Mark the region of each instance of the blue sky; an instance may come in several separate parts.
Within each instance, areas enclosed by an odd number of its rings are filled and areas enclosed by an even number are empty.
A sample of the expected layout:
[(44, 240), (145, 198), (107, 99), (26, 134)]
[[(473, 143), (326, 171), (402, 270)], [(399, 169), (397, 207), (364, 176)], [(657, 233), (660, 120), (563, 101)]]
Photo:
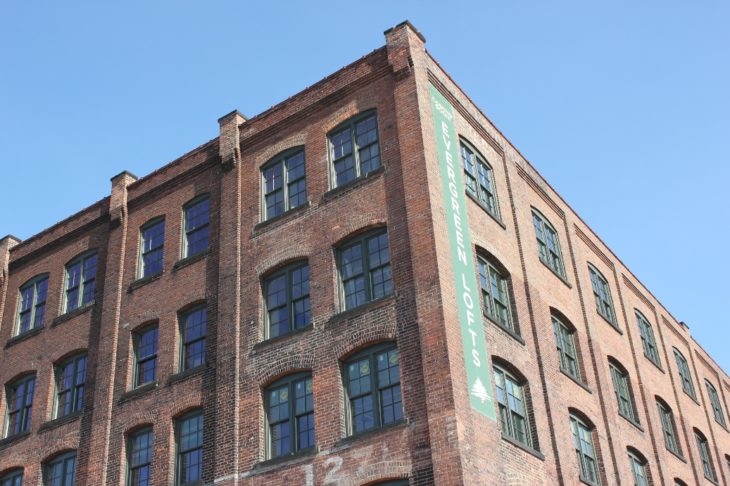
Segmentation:
[(424, 2), (420, 1), (320, 2), (147, 1), (103, 2), (38, 0), (33, 2), (3, 2), (0, 13), (0, 236), (10, 234), (25, 239), (109, 194), (109, 178), (125, 169), (141, 177), (218, 135), (217, 119), (235, 108), (252, 117), (385, 43), (382, 31), (408, 18), (425, 36), (428, 50), (476, 103), (677, 319), (687, 321), (695, 338), (726, 370), (730, 370), (730, 319), (723, 302), (730, 296), (729, 216), (728, 203), (730, 109), (730, 3), (718, 1), (533, 1), (511, 2), (482, 1)]

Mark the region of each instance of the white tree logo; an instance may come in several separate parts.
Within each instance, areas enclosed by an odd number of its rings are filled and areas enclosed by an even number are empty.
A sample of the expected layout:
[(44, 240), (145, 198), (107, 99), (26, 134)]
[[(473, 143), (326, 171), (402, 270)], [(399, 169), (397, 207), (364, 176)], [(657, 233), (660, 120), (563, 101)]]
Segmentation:
[(480, 399), (483, 404), (486, 401), (492, 401), (486, 388), (478, 376), (471, 388), (471, 394), (475, 396)]

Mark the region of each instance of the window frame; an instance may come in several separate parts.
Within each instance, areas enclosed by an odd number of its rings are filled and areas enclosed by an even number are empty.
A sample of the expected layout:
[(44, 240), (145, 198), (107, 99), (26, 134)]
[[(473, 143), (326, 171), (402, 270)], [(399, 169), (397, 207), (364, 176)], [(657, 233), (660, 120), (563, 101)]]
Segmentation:
[[(164, 257), (165, 235), (165, 217), (161, 216), (152, 219), (140, 227), (138, 270), (138, 278), (141, 279), (151, 278), (164, 273)], [(149, 240), (154, 243), (153, 235), (146, 236), (146, 232), (158, 227), (161, 226), (161, 235), (161, 243), (156, 246), (146, 249), (146, 242)], [(159, 270), (156, 272), (154, 267), (148, 273), (148, 268), (151, 262), (145, 261), (149, 255), (156, 256), (159, 252), (159, 258), (152, 261), (159, 261)]]
[[(308, 196), (306, 180), (306, 155), (304, 146), (298, 146), (284, 150), (263, 164), (260, 169), (261, 179), (261, 208), (262, 222), (271, 220), (281, 216), (294, 209), (305, 206), (308, 200)], [(268, 190), (267, 171), (277, 167), (281, 168), (280, 176), (281, 180), (279, 189)], [(281, 211), (270, 214), (269, 209), (268, 196), (281, 192)], [(297, 193), (297, 202), (292, 205), (292, 186), (302, 184)], [(288, 162), (301, 157), (301, 162), (290, 168)], [(297, 176), (300, 166), (301, 174)]]
[(0, 479), (0, 486), (22, 486), (22, 484), (24, 473), (24, 468), (17, 468), (7, 471)]
[[(496, 393), (496, 402), (501, 422), (502, 435), (523, 445), (531, 450), (538, 450), (536, 439), (533, 435), (529, 391), (527, 382), (508, 370), (506, 367), (494, 363), (493, 371)], [(522, 411), (518, 410), (513, 404), (518, 402), (522, 405)], [(518, 389), (521, 397), (517, 397), (510, 390)], [(502, 382), (504, 386), (500, 386)]]
[(551, 312), (551, 318), (558, 354), (560, 370), (577, 381), (583, 383), (582, 377), (581, 362), (578, 347), (575, 341), (575, 337), (577, 330), (571, 325), (566, 324), (563, 319)]
[[(155, 382), (157, 379), (157, 362), (159, 343), (159, 326), (156, 322), (141, 327), (133, 332), (134, 370), (133, 387), (137, 388), (146, 384)], [(142, 352), (144, 344), (144, 337), (151, 333), (154, 333), (154, 352), (143, 356)], [(140, 376), (147, 373), (147, 367), (148, 363), (152, 363), (152, 378), (145, 381), (141, 381)]]
[[(579, 476), (580, 480), (593, 486), (599, 486), (601, 483), (601, 464), (595, 442), (595, 428), (573, 413), (570, 413), (570, 425), (574, 448), (577, 458), (579, 469)], [(592, 470), (594, 478), (589, 475)]]
[[(143, 484), (149, 485), (153, 484), (151, 480), (152, 474), (152, 462), (154, 450), (154, 435), (152, 427), (143, 427), (129, 434), (127, 438), (127, 477), (126, 486), (139, 486)], [(137, 477), (137, 472), (146, 469), (147, 473), (148, 482), (142, 484)], [(144, 436), (147, 436), (146, 443), (146, 448), (143, 443), (141, 447), (136, 442)], [(141, 459), (138, 463), (136, 458), (141, 455)]]
[[(209, 194), (202, 194), (192, 199), (183, 206), (182, 237), (183, 242), (182, 249), (182, 258), (190, 258), (203, 253), (209, 249), (210, 241), (210, 198)], [(208, 204), (205, 213), (205, 218), (199, 222), (195, 221), (195, 226), (190, 227), (190, 219), (191, 212), (203, 204)], [(202, 233), (206, 235), (200, 239), (206, 241), (203, 247), (197, 248), (191, 251), (191, 241), (198, 243), (192, 237)]]
[[(36, 380), (36, 373), (30, 373), (19, 377), (8, 383), (5, 390), (6, 407), (5, 418), (3, 430), (3, 437), (7, 438), (29, 433), (32, 427), (32, 413)], [(22, 387), (22, 405), (17, 407), (18, 397), (18, 389)], [(14, 418), (15, 414), (19, 418)]]
[(614, 305), (612, 299), (611, 290), (608, 281), (602, 273), (595, 267), (589, 263), (588, 265), (589, 271), (589, 275), (596, 304), (597, 313), (600, 315), (616, 328), (619, 327)]
[(659, 352), (654, 335), (652, 325), (648, 320), (639, 310), (635, 309), (635, 315), (639, 329), (641, 339), (645, 357), (655, 364), (657, 367), (661, 368), (661, 361)]
[[(381, 139), (378, 128), (377, 116), (377, 112), (373, 109), (358, 114), (350, 118), (336, 127), (327, 134), (331, 189), (335, 189), (340, 187), (344, 187), (377, 170), (382, 166), (382, 160), (380, 146)], [(349, 142), (352, 150), (348, 153), (353, 157), (352, 164), (353, 176), (341, 182), (338, 179), (337, 163), (347, 158), (347, 155), (336, 156), (336, 150), (333, 138), (345, 132), (349, 132)], [(361, 146), (356, 142), (359, 135), (356, 131), (359, 125), (370, 120), (372, 118), (374, 122), (374, 128), (367, 131), (374, 131), (375, 135), (375, 139)], [(362, 167), (363, 163), (361, 153), (365, 149), (369, 150), (374, 146), (377, 151), (377, 155), (371, 157), (368, 161), (369, 162), (376, 158), (375, 166), (364, 172)]]
[[(207, 304), (199, 304), (187, 308), (179, 313), (180, 331), (180, 361), (179, 370), (183, 372), (205, 366), (207, 362)], [(188, 351), (202, 342), (202, 346), (201, 351), (192, 356), (196, 356), (200, 355), (200, 358), (196, 358), (195, 364), (188, 362), (193, 359), (188, 356)], [(203, 316), (201, 323), (189, 323), (189, 320), (201, 311)], [(202, 333), (193, 336), (189, 336), (190, 329), (193, 327), (202, 327)]]
[[(45, 273), (36, 276), (30, 279), (19, 288), (15, 331), (13, 336), (19, 336), (44, 327), (45, 314), (48, 292), (49, 274)], [(25, 292), (31, 290), (30, 301), (26, 306), (24, 303), (26, 296)], [(23, 321), (26, 314), (28, 315), (28, 320), (27, 327), (24, 326)]]
[[(479, 253), (477, 255), (477, 269), (483, 309), (484, 315), (501, 327), (519, 336), (519, 329), (513, 314), (512, 304), (513, 298), (511, 284), (511, 276), (504, 270), (491, 258)], [(497, 290), (501, 295), (497, 298), (494, 294), (495, 281)], [(503, 314), (496, 313), (498, 308)]]
[(532, 207), (532, 220), (537, 242), (539, 260), (560, 277), (566, 280), (565, 264), (560, 245), (558, 232), (550, 222), (541, 212)]
[(665, 449), (680, 457), (683, 455), (681, 446), (672, 409), (665, 401), (657, 397), (656, 398), (656, 402), (664, 439)]
[[(95, 300), (96, 284), (96, 276), (98, 269), (98, 252), (94, 251), (90, 251), (76, 257), (65, 266), (64, 280), (63, 305), (64, 313), (71, 312), (94, 304)], [(76, 284), (71, 278), (71, 268), (79, 266), (79, 280)], [(71, 305), (71, 299), (68, 294), (76, 289), (76, 295), (75, 302)], [(93, 272), (92, 276), (87, 275), (88, 270), (86, 264), (92, 264)]]
[(675, 347), (673, 347), (673, 351), (683, 391), (687, 395), (695, 401), (697, 401), (697, 397), (688, 362), (682, 353)]
[[(265, 338), (269, 339), (286, 335), (311, 325), (310, 272), (308, 261), (295, 262), (269, 274), (263, 280)], [(284, 277), (284, 290), (286, 294), (283, 304), (273, 305), (272, 296), (269, 291), (276, 280)], [(272, 327), (272, 312), (284, 308), (287, 318), (287, 329), (283, 331), (279, 329), (275, 334)], [(303, 289), (298, 297), (294, 290), (297, 286), (294, 279), (298, 273), (302, 276), (306, 270), (306, 279), (302, 278), (299, 284)], [(297, 312), (297, 306), (300, 302), (305, 308), (303, 312)], [(298, 318), (299, 314), (304, 314), (304, 322), (298, 325)]]
[[(204, 416), (201, 410), (195, 410), (179, 417), (175, 421), (175, 486), (184, 486), (202, 484), (204, 457), (204, 449), (203, 449), (205, 429), (204, 422)], [(194, 431), (195, 435), (200, 434), (200, 438), (196, 438), (196, 444), (192, 447), (183, 449), (182, 445), (182, 429), (185, 422), (200, 419), (199, 427)], [(184, 479), (183, 472), (185, 456), (196, 453), (199, 450), (199, 477), (191, 479)]]
[[(360, 307), (370, 302), (385, 298), (393, 294), (394, 290), (392, 271), (392, 260), (390, 250), (389, 236), (387, 228), (383, 227), (357, 235), (339, 244), (337, 248), (337, 262), (341, 310), (346, 311)], [(361, 270), (345, 279), (345, 256), (346, 252), (357, 247), (360, 249)], [(387, 247), (379, 246), (376, 251), (379, 262), (375, 264), (371, 263), (375, 254), (371, 254), (369, 247), (370, 241), (379, 240), (384, 236)], [(358, 304), (358, 296), (361, 292), (357, 286), (357, 281), (362, 280), (363, 301)], [(355, 282), (355, 292), (348, 294), (348, 282)], [(378, 282), (373, 275), (382, 271), (383, 279)], [(379, 254), (384, 251), (387, 255), (387, 261), (382, 259)], [(382, 286), (383, 290), (379, 292), (374, 291), (375, 286)], [(355, 296), (355, 301), (351, 306), (349, 302), (351, 296)]]
[[(88, 355), (85, 353), (78, 353), (68, 358), (57, 364), (54, 368), (56, 390), (54, 408), (54, 418), (57, 419), (82, 412), (84, 405), (86, 380), (88, 361)], [(72, 373), (71, 383), (62, 389), (62, 382), (66, 377), (66, 370), (70, 365)], [(70, 394), (70, 400), (62, 402), (62, 395)], [(64, 405), (70, 403), (70, 408)], [(64, 411), (60, 410), (63, 405)], [(69, 411), (65, 411), (67, 407)]]
[(652, 484), (650, 471), (647, 460), (637, 452), (635, 452), (628, 448), (627, 452), (634, 482), (634, 486), (649, 486)]
[[(312, 376), (310, 372), (298, 373), (286, 376), (272, 383), (265, 388), (264, 397), (266, 444), (266, 459), (273, 459), (293, 455), (316, 448), (316, 436), (314, 424), (314, 400)], [(287, 400), (287, 415), (285, 419), (272, 422), (272, 394), (284, 390), (291, 399)], [(287, 451), (275, 452), (273, 426), (284, 423), (288, 423), (290, 433)], [(307, 436), (307, 440), (311, 440), (311, 444), (302, 447), (300, 421), (303, 417), (310, 426), (306, 431), (311, 433), (311, 437)], [(300, 414), (297, 410), (298, 403), (300, 398), (297, 394), (297, 387), (300, 383), (304, 385), (304, 409)]]
[[(75, 450), (60, 454), (45, 462), (43, 466), (43, 486), (73, 486), (75, 481), (77, 452)], [(60, 465), (61, 467), (61, 476), (50, 477), (51, 470)], [(71, 472), (71, 479), (70, 483), (66, 481), (70, 468)], [(50, 482), (55, 479), (60, 479), (61, 483), (55, 482)]]
[(717, 473), (714, 464), (712, 460), (712, 456), (708, 440), (707, 440), (706, 436), (697, 429), (694, 429), (694, 434), (699, 455), (703, 470), (704, 477), (709, 480), (716, 483), (717, 481)]
[[(466, 193), (471, 196), (492, 216), (497, 220), (501, 221), (494, 171), (491, 165), (487, 160), (472, 144), (462, 137), (459, 138), (460, 145), (459, 149), (464, 176), (464, 182)], [(471, 163), (473, 170), (468, 170), (468, 154), (474, 159)]]
[[(385, 343), (369, 347), (348, 357), (342, 364), (342, 369), (346, 407), (348, 436), (355, 435), (397, 424), (404, 420), (404, 414), (400, 367), (400, 351), (396, 343)], [(353, 397), (351, 390), (351, 374), (350, 367), (355, 364), (362, 365), (363, 361), (367, 361), (369, 378), (369, 392), (361, 393)], [(371, 396), (373, 422), (371, 426), (358, 429), (356, 425), (356, 417), (354, 401), (367, 396)], [(383, 355), (387, 357), (389, 364), (388, 368), (390, 380), (390, 368), (394, 367), (390, 361), (394, 350), (396, 353), (398, 382), (391, 381), (384, 385), (380, 384), (379, 373), (369, 370), (378, 370), (377, 365), (378, 358)], [(381, 393), (385, 390), (393, 390), (393, 401), (386, 406), (392, 406), (392, 420), (385, 421), (385, 406)]]
[(721, 402), (720, 397), (716, 389), (709, 380), (705, 379), (706, 388), (707, 390), (715, 421), (722, 426), (726, 427), (725, 415), (724, 414)]
[(618, 413), (625, 418), (637, 425), (640, 423), (628, 371), (616, 360), (609, 358), (609, 367), (615, 396), (617, 401)]

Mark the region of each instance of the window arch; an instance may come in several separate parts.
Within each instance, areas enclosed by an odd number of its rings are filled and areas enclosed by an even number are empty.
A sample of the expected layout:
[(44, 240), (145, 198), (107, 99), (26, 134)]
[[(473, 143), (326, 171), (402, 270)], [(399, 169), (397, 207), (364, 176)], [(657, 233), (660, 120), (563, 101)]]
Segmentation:
[(329, 156), (332, 176), (331, 187), (335, 188), (343, 186), (378, 169), (381, 165), (377, 120), (375, 110), (371, 110), (352, 117), (337, 127), (328, 134), (329, 150)]
[(297, 261), (268, 273), (262, 280), (264, 297), (266, 330), (265, 334), (266, 338), (273, 338), (308, 326), (311, 322), (311, 312), (309, 278), (309, 262), (305, 261)]
[(477, 251), (478, 276), (482, 297), (483, 311), (488, 318), (513, 334), (519, 335), (519, 330), (512, 306), (513, 301), (510, 274), (500, 262), (490, 254), (483, 251)]
[(534, 423), (534, 416), (528, 382), (522, 374), (508, 363), (500, 358), (493, 357), (493, 371), (495, 383), (498, 410), (500, 417), (503, 436), (516, 441), (535, 450), (539, 450), (539, 446)]
[(96, 277), (98, 262), (98, 256), (96, 251), (92, 250), (76, 257), (67, 264), (65, 270), (64, 312), (69, 312), (93, 303), (95, 298), (96, 284)]
[(639, 423), (639, 419), (634, 396), (632, 390), (629, 374), (625, 367), (615, 358), (608, 356), (610, 373), (617, 402), (619, 414), (634, 423)]
[(204, 252), (209, 247), (210, 221), (210, 198), (208, 194), (204, 194), (195, 197), (183, 206), (183, 234), (182, 257), (185, 258), (191, 257)]
[(650, 469), (646, 457), (637, 450), (632, 447), (628, 447), (627, 452), (630, 465), (632, 471), (632, 475), (634, 483), (634, 486), (648, 486), (652, 485)]
[(595, 426), (580, 412), (570, 408), (570, 424), (579, 470), (579, 476), (581, 481), (591, 485), (601, 485), (600, 468), (600, 463), (597, 437)]
[(354, 434), (399, 422), (404, 418), (401, 392), (399, 351), (395, 343), (382, 343), (365, 349), (347, 358), (343, 363), (343, 378), (348, 407), (347, 406), (349, 431)]
[(15, 331), (15, 335), (19, 335), (44, 326), (45, 308), (48, 286), (48, 274), (44, 273), (33, 277), (20, 287), (19, 292), (19, 296), (17, 320)]
[(265, 221), (281, 215), (285, 212), (303, 205), (307, 202), (306, 174), (305, 169), (305, 153), (303, 145), (282, 151), (263, 165), (261, 169), (262, 187), (262, 220)]
[(557, 231), (545, 216), (536, 209), (532, 207), (532, 220), (535, 231), (538, 248), (539, 259), (558, 275), (563, 278), (566, 276), (564, 267), (564, 263), (561, 250)]
[(599, 315), (605, 318), (613, 327), (618, 327), (618, 323), (615, 312), (612, 300), (610, 288), (608, 281), (598, 269), (589, 263), (588, 266), (589, 274), (596, 303), (596, 309)]
[(565, 373), (577, 381), (582, 383), (582, 377), (584, 373), (582, 362), (580, 358), (580, 349), (576, 338), (577, 332), (572, 323), (561, 313), (555, 309), (551, 309), (551, 317), (557, 349), (560, 369)]
[(312, 379), (311, 372), (302, 372), (283, 377), (266, 387), (264, 394), (264, 401), (266, 414), (267, 456), (272, 459), (315, 447), (314, 407)]
[(664, 438), (665, 445), (666, 449), (678, 456), (682, 457), (682, 450), (672, 409), (661, 397), (655, 396), (656, 403)]
[(22, 486), (23, 476), (24, 471), (22, 467), (3, 472), (0, 478), (0, 486)]
[(635, 309), (635, 315), (639, 329), (643, 348), (645, 356), (651, 361), (658, 366), (661, 367), (661, 362), (652, 327), (647, 318), (637, 309)]
[(480, 153), (464, 138), (460, 138), (460, 151), (464, 172), (464, 180), (467, 193), (474, 197), (487, 212), (499, 220), (500, 218), (499, 208), (492, 167), (487, 161), (485, 157)]

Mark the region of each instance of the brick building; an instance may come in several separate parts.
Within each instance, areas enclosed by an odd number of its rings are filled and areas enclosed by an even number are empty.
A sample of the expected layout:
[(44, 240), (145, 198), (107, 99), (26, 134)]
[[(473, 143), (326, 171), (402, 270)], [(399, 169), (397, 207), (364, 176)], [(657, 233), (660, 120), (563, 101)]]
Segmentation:
[(725, 484), (730, 477), (730, 438), (727, 413), (730, 379), (690, 335), (583, 222), (425, 51), (423, 37), (407, 22), (385, 32), (386, 45), (248, 121), (236, 111), (220, 119), (220, 136), (141, 179), (125, 172), (112, 178), (111, 195), (23, 242), (9, 235), (0, 241), (0, 417), (0, 486), (185, 484), (418, 485)]

